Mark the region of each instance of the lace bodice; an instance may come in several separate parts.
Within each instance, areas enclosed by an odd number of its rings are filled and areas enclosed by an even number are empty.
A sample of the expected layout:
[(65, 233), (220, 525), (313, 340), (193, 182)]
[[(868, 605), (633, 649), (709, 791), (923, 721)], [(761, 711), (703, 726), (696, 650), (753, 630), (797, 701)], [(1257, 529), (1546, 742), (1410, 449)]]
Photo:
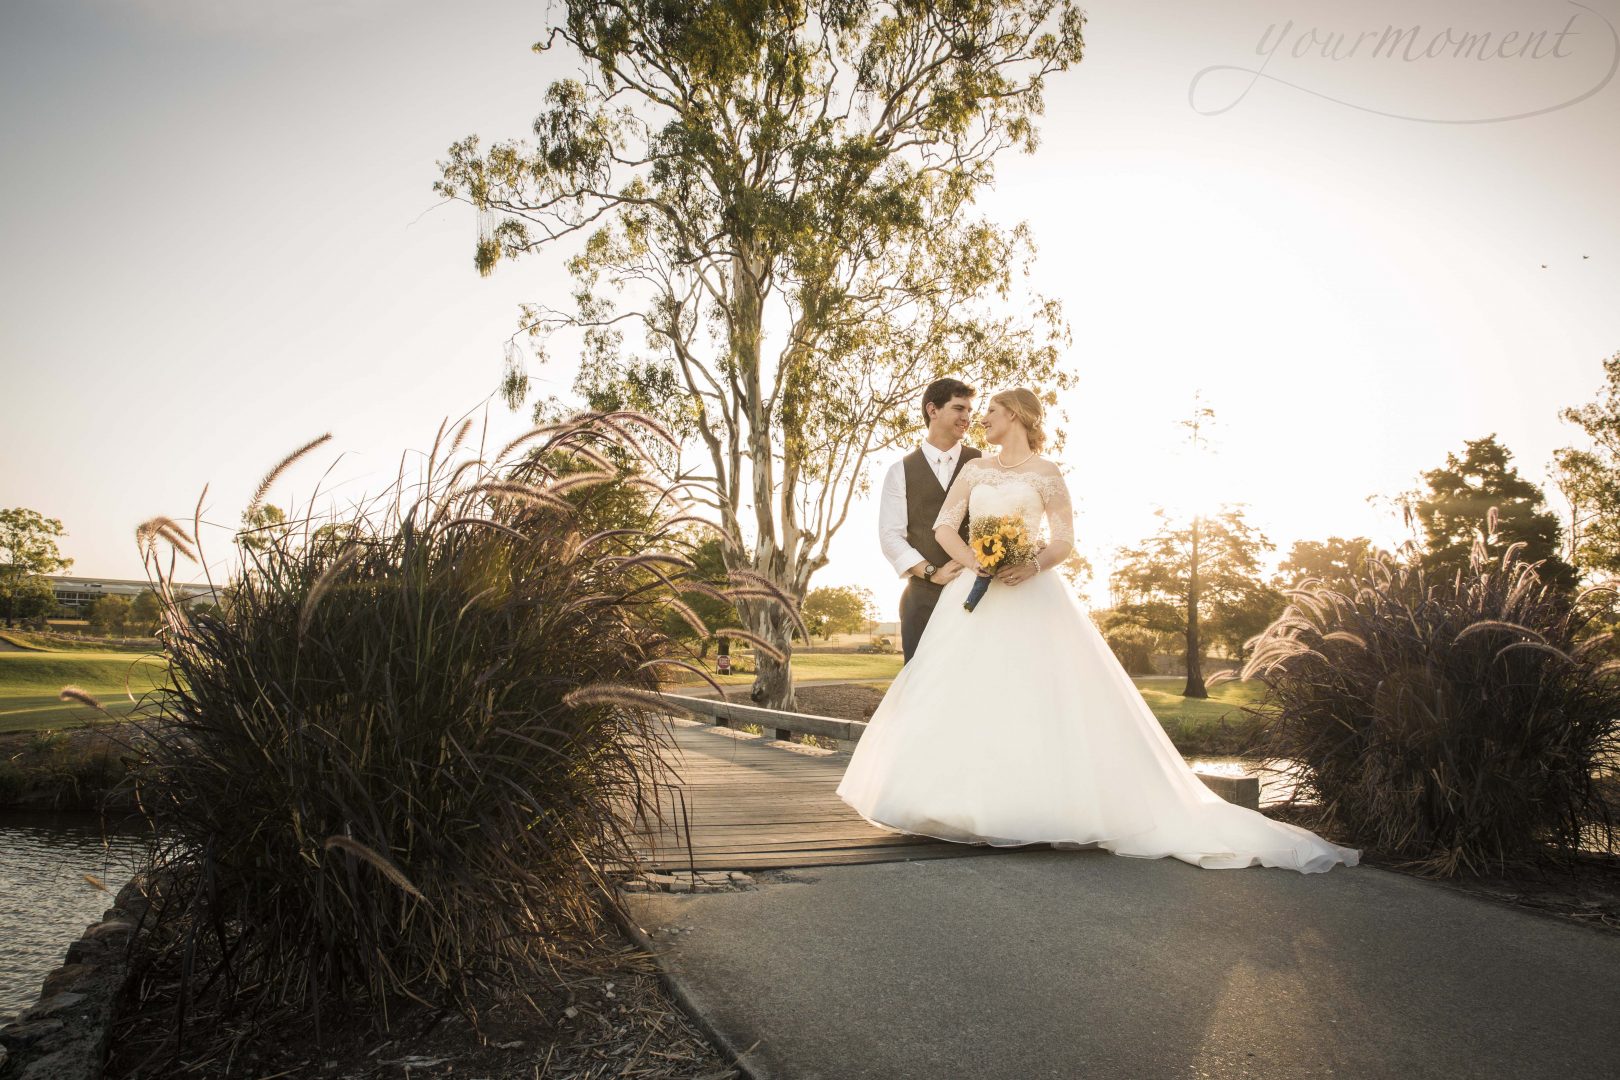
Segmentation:
[(1073, 544), (1072, 504), (1065, 481), (1060, 474), (1004, 469), (989, 458), (977, 458), (963, 465), (933, 526), (959, 527), (965, 515), (970, 513), (975, 518), (1016, 514), (1022, 518), (1032, 538), (1039, 536), (1043, 515), (1048, 526), (1050, 544), (1063, 543)]

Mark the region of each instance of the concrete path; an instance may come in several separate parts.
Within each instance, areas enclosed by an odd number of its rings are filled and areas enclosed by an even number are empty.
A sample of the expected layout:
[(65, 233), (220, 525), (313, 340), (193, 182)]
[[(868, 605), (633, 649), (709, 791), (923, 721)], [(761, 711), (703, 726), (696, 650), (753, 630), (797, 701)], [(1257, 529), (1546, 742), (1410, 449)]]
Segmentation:
[(753, 891), (691, 895), (627, 894), (631, 909), (682, 992), (757, 1077), (826, 1080), (925, 1078), (1353, 1078), (1557, 1078), (1620, 1077), (1613, 1027), (1620, 1014), (1620, 936), (1561, 922), (1362, 865), (1310, 876), (1275, 869), (1201, 870), (1174, 860), (1132, 860), (1097, 851), (1046, 850), (959, 859), (770, 872)]

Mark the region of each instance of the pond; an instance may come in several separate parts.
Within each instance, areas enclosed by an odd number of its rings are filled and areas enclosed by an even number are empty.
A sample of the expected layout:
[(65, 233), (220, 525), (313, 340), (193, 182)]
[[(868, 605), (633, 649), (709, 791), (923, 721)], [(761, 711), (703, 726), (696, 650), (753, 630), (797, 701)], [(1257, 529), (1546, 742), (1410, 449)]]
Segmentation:
[[(39, 812), (7, 812), (0, 815), (0, 1023), (31, 1006), (38, 998), (43, 977), (64, 962), (66, 950), (88, 925), (99, 921), (121, 887), (131, 878), (144, 846), (138, 833), (116, 831), (104, 840), (101, 818), (92, 814), (59, 814)], [(107, 893), (96, 888), (85, 879), (90, 874), (106, 885)]]
[[(1260, 783), (1259, 802), (1262, 807), (1287, 801), (1293, 794), (1297, 782), (1282, 770), (1286, 763), (1283, 759), (1258, 759), (1216, 755), (1187, 755), (1185, 759), (1192, 771), (1226, 775), (1256, 775)], [(1302, 805), (1309, 800), (1301, 799)]]

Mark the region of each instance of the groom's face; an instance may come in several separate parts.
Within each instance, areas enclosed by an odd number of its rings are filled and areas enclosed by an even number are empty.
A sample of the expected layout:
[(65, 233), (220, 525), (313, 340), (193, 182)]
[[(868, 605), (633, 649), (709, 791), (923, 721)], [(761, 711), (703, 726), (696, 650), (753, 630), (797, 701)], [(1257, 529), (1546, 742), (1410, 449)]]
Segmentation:
[(931, 431), (935, 434), (947, 435), (957, 440), (962, 439), (967, 433), (971, 420), (971, 398), (967, 396), (959, 396), (951, 399), (943, 406), (936, 408), (930, 426)]

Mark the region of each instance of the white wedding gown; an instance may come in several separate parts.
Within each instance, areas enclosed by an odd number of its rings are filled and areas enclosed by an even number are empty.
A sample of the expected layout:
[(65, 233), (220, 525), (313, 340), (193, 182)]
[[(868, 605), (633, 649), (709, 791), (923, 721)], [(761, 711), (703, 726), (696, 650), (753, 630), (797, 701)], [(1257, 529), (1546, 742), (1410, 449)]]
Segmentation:
[[(962, 608), (974, 576), (966, 571), (945, 586), (912, 660), (905, 665), (871, 718), (837, 789), (838, 795), (875, 826), (898, 832), (1000, 846), (1046, 843), (1064, 847), (1095, 846), (1123, 856), (1152, 859), (1168, 856), (1205, 868), (1281, 867), (1310, 874), (1359, 863), (1359, 852), (1219, 798), (1191, 771), (1094, 624), (1059, 575), (1049, 569), (1018, 585), (993, 583), (972, 613)], [(963, 468), (936, 523), (958, 526), (969, 508), (974, 518), (1018, 513), (1034, 538), (1044, 514), (1055, 540), (1073, 541), (1069, 495), (1060, 475), (1010, 470), (981, 457)]]

